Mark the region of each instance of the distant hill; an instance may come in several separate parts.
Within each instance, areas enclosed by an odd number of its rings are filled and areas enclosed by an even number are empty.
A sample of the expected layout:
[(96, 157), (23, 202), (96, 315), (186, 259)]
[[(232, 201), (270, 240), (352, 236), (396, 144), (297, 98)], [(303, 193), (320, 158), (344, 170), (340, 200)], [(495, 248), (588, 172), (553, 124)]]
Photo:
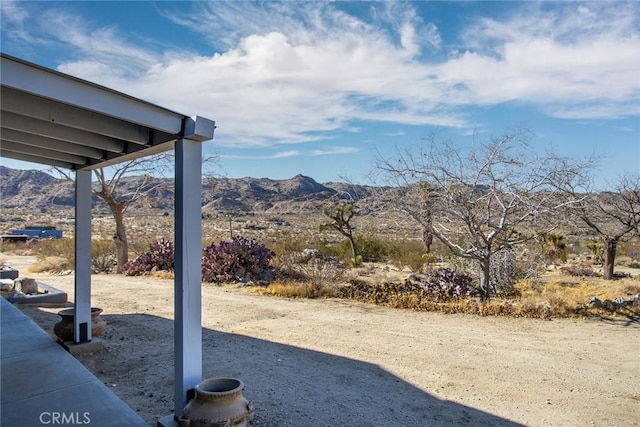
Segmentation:
[[(341, 200), (357, 200), (367, 205), (367, 200), (373, 198), (381, 191), (376, 187), (333, 182), (322, 184), (307, 176), (297, 175), (287, 180), (274, 180), (266, 178), (205, 178), (203, 182), (203, 212), (231, 212), (235, 211), (254, 212), (277, 212), (318, 211), (324, 204)], [(53, 207), (74, 207), (74, 186), (72, 181), (56, 178), (45, 172), (37, 170), (18, 170), (0, 166), (0, 208), (46, 209)], [(122, 181), (120, 190), (125, 194), (132, 192), (141, 185), (149, 193), (132, 208), (173, 209), (173, 179), (155, 179), (145, 183), (143, 177), (129, 177)], [(101, 204), (96, 198), (95, 203)]]

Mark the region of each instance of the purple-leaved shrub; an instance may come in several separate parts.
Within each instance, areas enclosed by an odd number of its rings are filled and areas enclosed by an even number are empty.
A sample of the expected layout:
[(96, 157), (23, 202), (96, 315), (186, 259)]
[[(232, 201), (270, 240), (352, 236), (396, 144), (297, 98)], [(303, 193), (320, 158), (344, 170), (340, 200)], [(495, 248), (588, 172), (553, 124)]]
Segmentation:
[(155, 271), (172, 271), (174, 267), (175, 252), (173, 242), (162, 239), (151, 244), (148, 251), (139, 255), (135, 260), (127, 262), (123, 267), (122, 271), (124, 275), (131, 276), (141, 275)]
[(420, 284), (432, 300), (443, 302), (458, 298), (473, 296), (477, 295), (477, 290), (472, 285), (472, 277), (468, 275), (449, 269), (439, 269), (429, 273), (426, 281)]
[(266, 283), (273, 279), (273, 269), (270, 264), (271, 258), (275, 256), (275, 253), (256, 241), (247, 239), (241, 236), (236, 236), (230, 241), (221, 241), (218, 246), (213, 243), (203, 250), (202, 263), (202, 280), (206, 282), (214, 282), (247, 281), (252, 280)]

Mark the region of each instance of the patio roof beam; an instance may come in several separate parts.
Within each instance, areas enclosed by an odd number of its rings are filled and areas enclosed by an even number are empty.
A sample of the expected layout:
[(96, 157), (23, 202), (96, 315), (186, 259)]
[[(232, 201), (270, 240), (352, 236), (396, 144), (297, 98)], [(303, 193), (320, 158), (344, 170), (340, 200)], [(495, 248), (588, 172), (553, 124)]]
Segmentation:
[(2, 55), (2, 85), (11, 88), (44, 97), (64, 104), (76, 106), (108, 116), (174, 134), (179, 134), (183, 131), (182, 124), (183, 115), (128, 95), (49, 69), (6, 55)]
[(100, 115), (84, 109), (59, 103), (27, 93), (22, 93), (12, 88), (2, 87), (0, 94), (2, 101), (2, 109), (11, 112), (36, 119), (107, 136), (117, 139), (144, 145), (150, 140), (150, 130), (145, 127), (113, 118)]
[(124, 147), (124, 142), (111, 138), (102, 136), (97, 134), (52, 123), (30, 118), (13, 113), (3, 111), (0, 118), (3, 127), (16, 130), (35, 135), (43, 136), (51, 138), (78, 144), (89, 145), (95, 148), (115, 152), (122, 152)]
[(96, 149), (88, 146), (70, 143), (37, 135), (29, 134), (11, 129), (4, 128), (0, 128), (1, 138), (3, 145), (6, 141), (19, 143), (26, 146), (49, 149), (94, 159), (99, 159), (103, 158), (105, 154), (104, 150)]
[(6, 150), (2, 147), (0, 147), (0, 151), (1, 157), (11, 158), (17, 160), (41, 164), (68, 169), (73, 169), (74, 165), (71, 163), (65, 162), (44, 158), (34, 155), (21, 152), (15, 152)]
[[(30, 147), (30, 154), (46, 159), (50, 159), (77, 164), (83, 164), (87, 163), (87, 158), (50, 149), (35, 147)], [(7, 151), (19, 152), (24, 150), (24, 145), (15, 142), (3, 141), (2, 144), (2, 151), (8, 150)]]

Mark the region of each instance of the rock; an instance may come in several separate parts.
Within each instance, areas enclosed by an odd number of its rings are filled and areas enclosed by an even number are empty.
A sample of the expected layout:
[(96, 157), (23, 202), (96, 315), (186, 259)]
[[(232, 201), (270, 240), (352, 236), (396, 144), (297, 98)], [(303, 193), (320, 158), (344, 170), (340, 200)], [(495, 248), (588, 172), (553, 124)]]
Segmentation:
[(625, 307), (630, 304), (633, 300), (627, 300), (621, 297), (618, 297), (614, 299), (614, 303), (616, 306), (620, 308)]
[(23, 293), (28, 295), (31, 294), (38, 294), (38, 287), (37, 282), (34, 278), (23, 277), (15, 280), (14, 285), (20, 284), (20, 289)]
[(591, 298), (588, 305), (590, 306), (588, 307), (602, 307), (603, 305), (603, 301), (596, 297), (591, 297)]
[(11, 302), (14, 300), (22, 298), (25, 294), (22, 292), (16, 289), (15, 289), (11, 291), (8, 297), (9, 302)]

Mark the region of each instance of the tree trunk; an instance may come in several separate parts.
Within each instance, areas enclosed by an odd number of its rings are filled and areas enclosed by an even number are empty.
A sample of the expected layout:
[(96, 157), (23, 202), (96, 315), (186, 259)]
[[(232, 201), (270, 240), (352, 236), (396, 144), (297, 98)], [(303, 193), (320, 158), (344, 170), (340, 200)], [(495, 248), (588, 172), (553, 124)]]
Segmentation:
[(114, 236), (114, 241), (116, 246), (117, 264), (116, 273), (122, 273), (122, 268), (128, 261), (128, 243), (124, 221), (124, 210), (120, 206), (112, 207), (112, 211), (116, 225), (116, 232)]
[(490, 257), (488, 257), (479, 260), (480, 266), (480, 300), (484, 302), (489, 300), (491, 292), (490, 277)]
[(353, 257), (354, 263), (357, 263), (357, 254), (358, 256), (356, 244), (354, 239), (352, 235), (348, 235), (347, 237), (348, 237), (350, 244)]
[(614, 277), (614, 265), (616, 252), (617, 248), (618, 238), (604, 238), (604, 258), (603, 273), (604, 279), (608, 280), (612, 280)]
[(431, 252), (431, 248), (433, 243), (433, 235), (431, 231), (427, 227), (423, 227), (423, 242), (425, 249), (425, 251), (427, 254)]

